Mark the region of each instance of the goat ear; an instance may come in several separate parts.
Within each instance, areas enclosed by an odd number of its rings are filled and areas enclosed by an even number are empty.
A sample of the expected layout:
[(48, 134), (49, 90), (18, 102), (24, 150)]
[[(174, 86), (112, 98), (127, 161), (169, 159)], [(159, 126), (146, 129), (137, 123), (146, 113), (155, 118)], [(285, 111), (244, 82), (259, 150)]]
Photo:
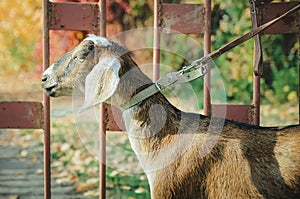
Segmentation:
[(81, 111), (85, 110), (101, 103), (105, 101), (113, 95), (117, 87), (120, 80), (119, 74), (119, 70), (121, 66), (120, 61), (115, 57), (107, 57), (100, 60), (97, 65), (95, 65), (91, 72), (87, 76), (85, 82), (85, 97), (83, 106), (81, 109)]

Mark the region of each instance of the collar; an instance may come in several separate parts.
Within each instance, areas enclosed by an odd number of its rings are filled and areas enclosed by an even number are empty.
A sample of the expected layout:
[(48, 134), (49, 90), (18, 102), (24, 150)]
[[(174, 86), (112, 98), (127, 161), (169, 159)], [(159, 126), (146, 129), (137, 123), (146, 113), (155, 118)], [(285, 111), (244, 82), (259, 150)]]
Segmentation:
[(196, 66), (194, 62), (191, 65), (183, 67), (183, 69), (179, 70), (181, 71), (168, 73), (166, 76), (161, 78), (155, 82), (150, 86), (141, 91), (135, 95), (128, 101), (120, 107), (124, 110), (130, 108), (133, 106), (155, 94), (175, 84), (179, 84), (188, 82), (200, 77), (204, 76), (207, 72), (207, 68), (203, 65)]

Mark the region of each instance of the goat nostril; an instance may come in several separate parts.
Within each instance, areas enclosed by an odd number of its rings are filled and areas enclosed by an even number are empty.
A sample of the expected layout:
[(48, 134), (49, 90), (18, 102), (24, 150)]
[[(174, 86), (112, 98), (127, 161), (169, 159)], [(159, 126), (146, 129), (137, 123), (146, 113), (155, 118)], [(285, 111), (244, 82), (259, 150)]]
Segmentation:
[(47, 88), (46, 87), (46, 91), (50, 92), (57, 86), (52, 86)]
[(42, 82), (46, 82), (48, 79), (48, 75), (43, 75), (42, 78)]

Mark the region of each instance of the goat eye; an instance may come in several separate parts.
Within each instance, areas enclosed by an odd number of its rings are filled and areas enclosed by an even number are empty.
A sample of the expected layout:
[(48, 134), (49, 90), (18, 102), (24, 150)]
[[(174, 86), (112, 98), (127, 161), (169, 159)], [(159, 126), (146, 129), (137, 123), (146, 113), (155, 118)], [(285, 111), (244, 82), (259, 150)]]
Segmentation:
[(92, 51), (94, 49), (94, 45), (90, 45), (89, 47), (88, 45), (88, 50)]
[(81, 64), (84, 60), (84, 59), (77, 56), (73, 58), (76, 59), (74, 60), (81, 62)]

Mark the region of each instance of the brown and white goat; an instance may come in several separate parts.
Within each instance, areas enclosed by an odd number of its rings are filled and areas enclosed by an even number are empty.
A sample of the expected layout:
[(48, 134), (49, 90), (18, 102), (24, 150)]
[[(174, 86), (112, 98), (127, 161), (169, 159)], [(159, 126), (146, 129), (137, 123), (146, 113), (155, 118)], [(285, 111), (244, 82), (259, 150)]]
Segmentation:
[[(132, 147), (147, 175), (150, 186), (152, 198), (158, 199), (171, 198), (186, 199), (199, 198), (218, 198), (222, 199), (247, 198), (300, 198), (300, 125), (278, 128), (257, 127), (218, 118), (204, 116), (199, 114), (182, 112), (169, 103), (160, 92), (129, 108), (121, 111)], [(116, 43), (101, 37), (90, 36), (72, 50), (64, 55), (45, 71), (42, 78), (42, 87), (49, 96), (56, 97), (67, 95), (72, 95), (75, 89), (85, 94), (84, 108), (104, 102), (113, 104), (120, 107), (137, 93), (152, 84), (152, 80), (142, 73), (125, 48)]]

